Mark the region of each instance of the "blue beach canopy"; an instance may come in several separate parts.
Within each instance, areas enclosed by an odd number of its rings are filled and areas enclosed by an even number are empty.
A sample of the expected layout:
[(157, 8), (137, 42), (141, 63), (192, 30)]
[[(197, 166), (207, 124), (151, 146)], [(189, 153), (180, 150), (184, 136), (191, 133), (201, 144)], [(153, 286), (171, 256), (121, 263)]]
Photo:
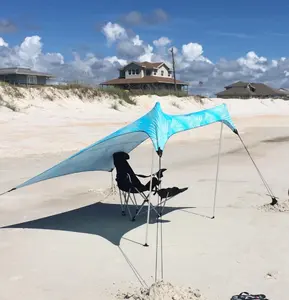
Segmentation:
[(78, 152), (70, 157), (49, 169), (14, 188), (13, 190), (39, 182), (53, 178), (75, 173), (91, 171), (112, 171), (114, 167), (112, 154), (116, 152), (123, 151), (128, 153), (149, 138), (151, 139), (154, 148), (158, 154), (162, 153), (166, 143), (171, 136), (177, 133), (199, 127), (208, 125), (217, 122), (222, 122), (229, 127), (235, 134), (237, 131), (231, 119), (226, 105), (224, 104), (208, 109), (183, 115), (170, 115), (163, 112), (159, 103), (156, 103), (153, 109), (137, 120)]

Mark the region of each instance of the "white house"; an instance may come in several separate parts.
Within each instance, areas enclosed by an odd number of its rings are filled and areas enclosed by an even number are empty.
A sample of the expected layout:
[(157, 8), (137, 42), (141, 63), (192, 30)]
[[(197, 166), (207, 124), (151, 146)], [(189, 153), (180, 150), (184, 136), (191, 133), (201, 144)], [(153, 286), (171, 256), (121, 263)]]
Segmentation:
[(176, 84), (177, 90), (181, 90), (185, 86), (187, 86), (187, 84), (178, 80), (175, 81), (171, 70), (165, 63), (161, 62), (154, 63), (148, 62), (132, 62), (119, 70), (119, 78), (115, 79), (104, 82), (101, 85), (113, 86), (125, 89), (174, 89)]

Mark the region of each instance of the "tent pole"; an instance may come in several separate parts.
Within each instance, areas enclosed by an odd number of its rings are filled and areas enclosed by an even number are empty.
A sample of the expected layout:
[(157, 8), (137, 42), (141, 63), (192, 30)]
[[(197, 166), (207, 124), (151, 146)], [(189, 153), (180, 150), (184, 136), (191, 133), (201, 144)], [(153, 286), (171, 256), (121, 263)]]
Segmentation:
[[(161, 280), (163, 281), (163, 236), (162, 217), (162, 212), (161, 205), (160, 196), (158, 193), (158, 207), (159, 211), (158, 213), (159, 215), (157, 219), (157, 223), (156, 242), (156, 252), (155, 271), (155, 282), (157, 282), (158, 278), (158, 269), (159, 247), (160, 249), (160, 256), (161, 262), (160, 260), (161, 267), (161, 271), (160, 269), (161, 275)], [(162, 159), (160, 155), (159, 157), (159, 170), (161, 170), (162, 164)], [(160, 182), (159, 188), (161, 189), (161, 184)], [(160, 238), (159, 236), (160, 234)]]
[(151, 201), (152, 185), (153, 170), (154, 164), (154, 158), (155, 150), (153, 146), (152, 151), (152, 157), (151, 170), (150, 183), (150, 187), (148, 203), (147, 221), (146, 228), (146, 233), (145, 242), (144, 246), (146, 247), (150, 246), (148, 244), (148, 230), (150, 217), (150, 213), (151, 207), (150, 209), (151, 204)]
[(113, 196), (114, 194), (114, 188), (113, 175), (113, 169), (111, 172), (111, 192)]
[(218, 183), (219, 171), (220, 159), (222, 143), (223, 126), (223, 122), (221, 122), (220, 134), (219, 143), (218, 156), (217, 163), (217, 167), (215, 183), (214, 201), (213, 210), (213, 214), (212, 219), (216, 218), (215, 217), (216, 200), (217, 196)]

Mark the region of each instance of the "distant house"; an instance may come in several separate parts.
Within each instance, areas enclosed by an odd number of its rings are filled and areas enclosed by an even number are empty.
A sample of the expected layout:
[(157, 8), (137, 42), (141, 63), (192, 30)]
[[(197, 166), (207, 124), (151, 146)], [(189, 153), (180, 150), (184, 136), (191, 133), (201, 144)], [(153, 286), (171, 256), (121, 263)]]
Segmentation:
[(28, 68), (0, 68), (0, 81), (5, 82), (12, 84), (19, 85), (46, 85), (48, 79), (54, 77), (50, 74), (34, 71)]
[[(127, 65), (119, 70), (119, 77), (116, 79), (114, 79), (101, 83), (101, 85), (117, 87), (123, 89), (139, 89), (144, 90), (149, 89), (153, 90), (158, 89), (175, 89), (175, 84), (171, 69), (163, 62), (154, 63), (148, 62), (132, 62)], [(189, 85), (176, 79), (176, 86), (177, 90), (181, 90)]]
[(250, 83), (239, 81), (237, 82), (232, 84), (225, 87), (225, 90), (216, 94), (217, 98), (240, 98), (244, 99), (253, 98), (289, 98), (289, 92), (283, 89), (275, 89), (268, 86), (262, 83)]

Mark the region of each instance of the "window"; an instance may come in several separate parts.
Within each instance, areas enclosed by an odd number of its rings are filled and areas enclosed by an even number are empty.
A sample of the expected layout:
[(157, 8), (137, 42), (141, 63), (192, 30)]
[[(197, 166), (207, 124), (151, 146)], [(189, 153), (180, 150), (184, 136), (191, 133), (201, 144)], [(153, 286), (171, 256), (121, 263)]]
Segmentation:
[(135, 75), (135, 70), (132, 70), (132, 75)]
[(131, 70), (128, 70), (128, 74), (131, 75)]
[(37, 76), (27, 76), (27, 84), (37, 84)]
[(154, 75), (157, 75), (157, 70), (154, 70)]
[(136, 71), (137, 76), (140, 72), (140, 70), (138, 68)]
[(162, 69), (161, 74), (161, 76), (164, 76), (164, 71)]

